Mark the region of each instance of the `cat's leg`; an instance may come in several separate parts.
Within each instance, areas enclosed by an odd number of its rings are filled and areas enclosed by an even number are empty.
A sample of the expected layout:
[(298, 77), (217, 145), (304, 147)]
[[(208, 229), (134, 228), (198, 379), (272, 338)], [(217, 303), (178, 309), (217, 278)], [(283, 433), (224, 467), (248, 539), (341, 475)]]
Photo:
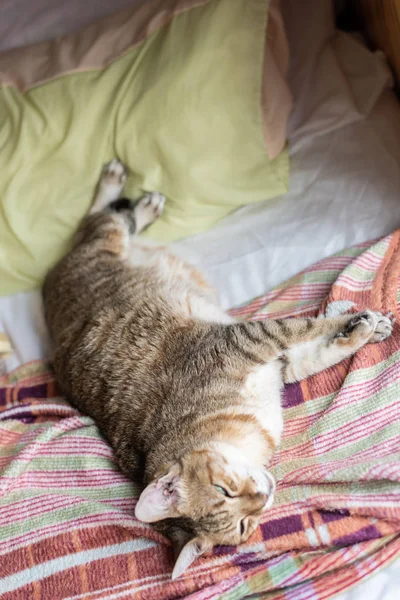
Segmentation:
[(103, 170), (102, 175), (98, 184), (94, 201), (91, 209), (90, 214), (94, 214), (102, 211), (112, 202), (119, 198), (126, 180), (126, 170), (123, 164), (117, 159), (113, 159), (110, 163), (106, 164)]
[(390, 336), (392, 331), (392, 323), (389, 317), (368, 310), (362, 313), (352, 316), (344, 328), (339, 327), (337, 333), (319, 336), (313, 340), (299, 343), (295, 345), (286, 352), (283, 359), (284, 364), (283, 377), (285, 383), (299, 381), (328, 368), (351, 356), (367, 343), (378, 343)]
[(97, 188), (97, 192), (95, 198), (90, 214), (98, 213), (108, 209), (112, 212), (120, 214), (128, 221), (130, 234), (138, 234), (155, 221), (162, 213), (165, 203), (165, 198), (161, 193), (157, 192), (147, 193), (135, 201), (120, 197), (124, 185), (126, 180), (126, 168), (118, 159), (114, 159), (105, 166)]
[(282, 360), (285, 365), (285, 381), (295, 381), (309, 376), (333, 365), (350, 356), (366, 344), (380, 342), (389, 337), (392, 331), (392, 322), (389, 318), (369, 310), (360, 313), (340, 316), (336, 318), (320, 319), (302, 318), (270, 320), (240, 323), (225, 327), (225, 339), (232, 341), (241, 353), (249, 357), (249, 362), (261, 364), (276, 359)]
[(137, 200), (132, 200), (120, 197), (126, 178), (126, 171), (124, 166), (118, 159), (114, 159), (104, 167), (90, 215), (84, 220), (76, 235), (75, 244), (81, 244), (83, 240), (91, 245), (94, 251), (106, 250), (122, 258), (130, 258), (132, 242), (140, 232), (153, 222), (162, 212), (165, 201), (164, 196), (156, 192), (145, 195)]
[(165, 197), (159, 192), (148, 193), (139, 199), (135, 201), (120, 197), (126, 178), (125, 166), (119, 161), (115, 159), (106, 165), (99, 183), (96, 198), (91, 213), (108, 212), (120, 215), (128, 226), (129, 238), (126, 251), (130, 262), (133, 266), (143, 266), (156, 265), (161, 276), (170, 283), (170, 288), (176, 290), (182, 287), (184, 280), (188, 285), (182, 296), (191, 316), (206, 320), (224, 323), (234, 320), (226, 314), (219, 305), (216, 293), (208, 284), (197, 269), (163, 247), (151, 240), (135, 237), (150, 225), (162, 214), (165, 204)]
[[(161, 216), (164, 208), (166, 199), (164, 195), (158, 192), (150, 192), (141, 197), (140, 199), (133, 202), (124, 200), (126, 202), (130, 202), (130, 206), (128, 210), (130, 210), (135, 223), (134, 233), (131, 229), (131, 233), (139, 234)], [(115, 202), (117, 212), (118, 208), (117, 205), (119, 201), (123, 206), (124, 199)]]

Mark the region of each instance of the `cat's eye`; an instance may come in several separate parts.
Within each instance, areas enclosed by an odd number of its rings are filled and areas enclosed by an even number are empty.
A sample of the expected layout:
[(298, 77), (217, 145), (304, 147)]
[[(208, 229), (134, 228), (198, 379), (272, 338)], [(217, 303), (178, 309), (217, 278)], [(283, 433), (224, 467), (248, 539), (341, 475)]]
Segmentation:
[(218, 492), (222, 494), (227, 497), (229, 497), (229, 495), (227, 491), (222, 487), (218, 485), (214, 485), (214, 486)]

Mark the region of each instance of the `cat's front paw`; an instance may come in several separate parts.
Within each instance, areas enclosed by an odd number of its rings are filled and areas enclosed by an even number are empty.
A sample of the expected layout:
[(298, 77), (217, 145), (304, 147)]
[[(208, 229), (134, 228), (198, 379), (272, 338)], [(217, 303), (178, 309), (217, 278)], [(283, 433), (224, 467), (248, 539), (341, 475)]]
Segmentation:
[(345, 329), (344, 333), (348, 335), (356, 331), (363, 332), (367, 335), (371, 335), (375, 330), (378, 323), (378, 318), (376, 313), (368, 309), (357, 314), (350, 320)]
[(355, 337), (364, 339), (367, 343), (378, 343), (383, 341), (391, 335), (393, 327), (393, 324), (390, 316), (385, 316), (378, 312), (367, 309), (351, 318), (340, 337), (351, 338)]
[(377, 319), (377, 324), (373, 333), (370, 340), (371, 343), (378, 343), (383, 341), (389, 337), (392, 333), (394, 322), (393, 317), (391, 313), (385, 316), (380, 313), (376, 313)]

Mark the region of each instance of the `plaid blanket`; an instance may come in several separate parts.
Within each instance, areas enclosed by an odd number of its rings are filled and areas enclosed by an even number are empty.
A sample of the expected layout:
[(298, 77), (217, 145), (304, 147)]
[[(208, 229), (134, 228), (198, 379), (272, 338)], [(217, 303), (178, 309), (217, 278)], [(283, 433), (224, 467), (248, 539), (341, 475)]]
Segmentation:
[[(134, 520), (134, 506), (140, 489), (119, 472), (111, 452), (91, 420), (80, 415), (61, 398), (49, 368), (42, 364), (30, 364), (0, 379), (0, 595), (3, 600), (80, 598), (91, 599), (155, 599), (186, 598), (206, 600), (217, 598), (231, 600), (268, 592), (268, 598), (322, 600), (350, 587), (396, 558), (400, 553), (400, 439), (399, 432), (400, 380), (400, 328), (397, 322), (392, 337), (382, 344), (366, 346), (352, 359), (300, 383), (287, 386), (284, 393), (285, 430), (282, 444), (274, 459), (273, 470), (278, 482), (276, 501), (251, 539), (239, 548), (221, 547), (197, 561), (181, 579), (170, 581), (172, 554), (170, 543), (149, 526)], [(326, 315), (366, 307), (399, 314), (400, 231), (369, 246), (362, 245), (323, 261), (263, 297), (231, 312), (254, 320), (277, 316)]]

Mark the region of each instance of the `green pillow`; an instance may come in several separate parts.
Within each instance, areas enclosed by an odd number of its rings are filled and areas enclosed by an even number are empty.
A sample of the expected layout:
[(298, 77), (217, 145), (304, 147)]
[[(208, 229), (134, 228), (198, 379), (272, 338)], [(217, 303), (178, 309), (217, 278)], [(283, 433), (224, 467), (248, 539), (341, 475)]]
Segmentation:
[(268, 159), (263, 123), (262, 94), (268, 4), (267, 0), (154, 0), (142, 6), (116, 15), (77, 34), (21, 50), (14, 50), (0, 56), (0, 295), (30, 290), (40, 285), (46, 272), (65, 252), (76, 227), (89, 208), (102, 165), (116, 155), (131, 169), (125, 190), (126, 195), (135, 196), (143, 190), (159, 190), (169, 198), (164, 216), (148, 232), (153, 238), (171, 241), (205, 230), (238, 207), (287, 192), (288, 158), (286, 150), (273, 160)]

